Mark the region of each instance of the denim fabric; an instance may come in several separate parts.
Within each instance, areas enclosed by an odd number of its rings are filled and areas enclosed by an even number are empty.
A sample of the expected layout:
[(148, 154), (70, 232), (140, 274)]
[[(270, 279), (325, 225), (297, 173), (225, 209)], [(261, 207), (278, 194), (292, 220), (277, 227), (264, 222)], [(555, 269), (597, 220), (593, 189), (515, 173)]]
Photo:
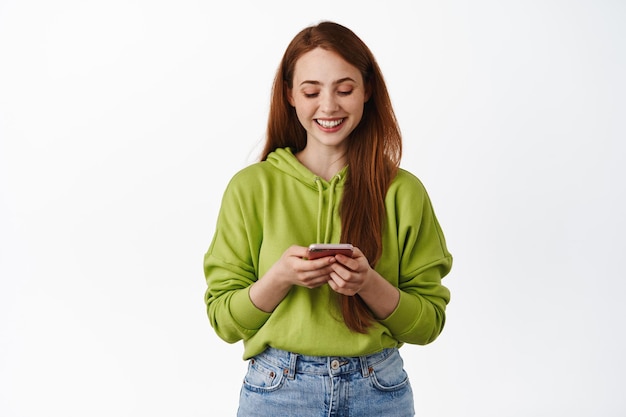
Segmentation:
[(248, 370), (241, 390), (238, 417), (369, 417), (407, 417), (414, 416), (413, 396), (408, 377), (403, 368), (403, 362), (397, 349), (386, 349), (373, 355), (352, 358), (340, 357), (319, 357), (299, 355), (269, 347), (265, 352), (249, 360)]

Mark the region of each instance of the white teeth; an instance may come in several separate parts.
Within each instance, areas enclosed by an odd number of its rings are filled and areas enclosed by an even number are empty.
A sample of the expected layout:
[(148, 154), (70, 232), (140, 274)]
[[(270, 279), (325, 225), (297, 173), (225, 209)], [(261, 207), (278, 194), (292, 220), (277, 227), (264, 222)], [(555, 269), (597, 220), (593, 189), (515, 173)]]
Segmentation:
[(343, 122), (345, 120), (343, 119), (334, 120), (330, 121), (328, 120), (324, 120), (316, 119), (317, 123), (321, 125), (322, 127), (327, 128), (333, 128), (337, 126)]

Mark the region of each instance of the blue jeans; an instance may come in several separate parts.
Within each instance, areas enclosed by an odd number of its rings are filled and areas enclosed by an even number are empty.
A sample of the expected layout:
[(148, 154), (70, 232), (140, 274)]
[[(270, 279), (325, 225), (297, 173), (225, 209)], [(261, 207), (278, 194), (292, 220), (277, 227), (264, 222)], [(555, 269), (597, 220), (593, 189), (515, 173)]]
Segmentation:
[(386, 349), (378, 353), (361, 357), (321, 357), (300, 355), (272, 348), (268, 349), (249, 361), (247, 373), (241, 390), (238, 417), (369, 417), (407, 417), (414, 416), (413, 396), (408, 377), (403, 367), (403, 362), (397, 349)]

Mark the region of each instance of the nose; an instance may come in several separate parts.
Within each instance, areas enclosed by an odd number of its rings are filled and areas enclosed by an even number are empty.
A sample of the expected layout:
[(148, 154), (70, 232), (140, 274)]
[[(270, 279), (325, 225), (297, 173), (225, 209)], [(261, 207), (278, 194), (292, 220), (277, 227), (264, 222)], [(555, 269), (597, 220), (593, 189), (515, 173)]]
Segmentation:
[(337, 111), (339, 107), (335, 96), (331, 93), (321, 94), (321, 98), (320, 107), (321, 111), (327, 114), (331, 114)]

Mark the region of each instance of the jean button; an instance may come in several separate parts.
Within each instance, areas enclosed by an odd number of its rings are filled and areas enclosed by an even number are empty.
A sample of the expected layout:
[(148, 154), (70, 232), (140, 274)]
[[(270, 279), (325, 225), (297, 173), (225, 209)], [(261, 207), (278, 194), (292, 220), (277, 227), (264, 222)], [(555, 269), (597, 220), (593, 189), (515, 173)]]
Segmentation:
[(340, 365), (339, 361), (337, 360), (333, 360), (331, 363), (331, 368), (334, 370), (338, 369)]

